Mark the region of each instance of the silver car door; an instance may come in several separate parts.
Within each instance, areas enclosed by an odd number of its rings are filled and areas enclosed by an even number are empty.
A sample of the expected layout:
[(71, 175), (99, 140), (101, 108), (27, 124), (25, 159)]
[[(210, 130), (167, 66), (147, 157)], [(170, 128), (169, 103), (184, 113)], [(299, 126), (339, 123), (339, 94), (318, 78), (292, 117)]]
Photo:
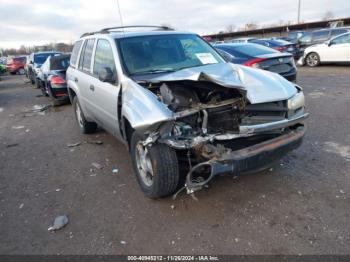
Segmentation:
[(82, 108), (86, 117), (94, 120), (93, 108), (93, 104), (91, 100), (90, 89), (90, 84), (93, 78), (91, 72), (91, 67), (93, 50), (95, 42), (94, 38), (90, 39), (87, 39), (84, 43), (83, 49), (82, 49), (79, 61), (78, 68), (75, 75), (74, 80), (77, 84), (79, 86), (79, 90), (80, 94), (79, 101)]
[[(120, 136), (118, 117), (118, 96), (120, 89), (120, 85), (118, 81), (115, 60), (115, 54), (112, 47), (115, 44), (106, 39), (98, 39), (96, 45), (94, 57), (92, 74), (94, 78), (91, 82), (90, 89), (91, 101), (93, 101), (94, 114), (99, 123), (109, 132), (118, 137)], [(113, 74), (113, 81), (108, 82), (104, 82), (99, 79), (100, 71), (108, 68)]]

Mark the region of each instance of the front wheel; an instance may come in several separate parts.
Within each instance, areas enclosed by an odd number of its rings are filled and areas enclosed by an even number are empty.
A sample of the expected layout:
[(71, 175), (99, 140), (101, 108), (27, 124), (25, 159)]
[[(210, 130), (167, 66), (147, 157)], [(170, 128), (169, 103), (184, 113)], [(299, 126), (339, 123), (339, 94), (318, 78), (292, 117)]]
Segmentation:
[(130, 148), (133, 166), (139, 185), (147, 197), (154, 198), (164, 197), (174, 193), (179, 183), (179, 167), (176, 152), (171, 148), (166, 145), (156, 143), (151, 146), (144, 146), (142, 142), (144, 140), (144, 136), (135, 131), (132, 136)]
[(314, 52), (310, 53), (306, 56), (306, 64), (311, 67), (315, 67), (319, 65), (320, 63), (320, 58), (318, 54)]
[(97, 124), (93, 122), (90, 122), (86, 120), (84, 115), (81, 109), (77, 96), (75, 96), (73, 102), (73, 106), (75, 113), (76, 118), (80, 129), (83, 134), (87, 134), (95, 132), (97, 128)]

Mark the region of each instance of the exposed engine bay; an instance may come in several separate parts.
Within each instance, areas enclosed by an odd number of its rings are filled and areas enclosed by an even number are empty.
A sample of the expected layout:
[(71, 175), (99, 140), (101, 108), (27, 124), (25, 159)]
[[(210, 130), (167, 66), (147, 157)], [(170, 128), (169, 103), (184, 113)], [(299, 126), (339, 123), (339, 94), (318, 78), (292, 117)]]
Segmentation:
[[(144, 145), (150, 145), (155, 142), (163, 143), (177, 150), (181, 160), (187, 162), (189, 169), (186, 181), (187, 192), (191, 193), (201, 188), (207, 183), (218, 173), (239, 171), (237, 167), (218, 165), (218, 161), (222, 163), (233, 158), (232, 153), (279, 136), (299, 127), (300, 123), (291, 123), (286, 126), (284, 125), (289, 112), (286, 101), (272, 102), (252, 105), (247, 100), (243, 90), (224, 87), (212, 82), (200, 81), (190, 81), (186, 80), (143, 84), (143, 86), (154, 93), (162, 103), (166, 105), (174, 114), (172, 121), (163, 123), (156, 131), (149, 134), (148, 138), (144, 141)], [(263, 124), (272, 122), (282, 124), (266, 128)], [(254, 130), (256, 126), (260, 130)]]

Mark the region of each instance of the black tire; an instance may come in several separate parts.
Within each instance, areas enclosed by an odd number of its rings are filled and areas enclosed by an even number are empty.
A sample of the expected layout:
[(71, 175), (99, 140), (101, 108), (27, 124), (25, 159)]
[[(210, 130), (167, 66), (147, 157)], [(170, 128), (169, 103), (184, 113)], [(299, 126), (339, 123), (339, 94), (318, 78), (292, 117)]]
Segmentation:
[(40, 88), (43, 96), (49, 97), (47, 96), (49, 96), (47, 92), (46, 91), (45, 83), (44, 83), (39, 80), (40, 82)]
[[(77, 122), (80, 129), (83, 134), (88, 134), (93, 133), (95, 132), (97, 128), (97, 124), (94, 122), (90, 122), (86, 120), (84, 115), (81, 109), (77, 96), (75, 96), (73, 102), (73, 106)], [(80, 118), (78, 115), (79, 114), (77, 111), (81, 112), (80, 113)], [(80, 110), (77, 110), (78, 109)]]
[(320, 58), (318, 54), (314, 52), (309, 53), (306, 57), (305, 60), (306, 65), (310, 66), (311, 67), (315, 67), (319, 65), (320, 63)]
[(31, 69), (29, 72), (29, 78), (32, 85), (36, 84), (35, 83), (34, 74), (33, 76), (33, 72)]
[(16, 72), (10, 72), (11, 75), (16, 75)]
[(175, 151), (171, 148), (166, 145), (162, 144), (156, 143), (151, 146), (146, 147), (148, 152), (147, 154), (152, 167), (152, 171), (153, 175), (149, 174), (150, 180), (152, 180), (151, 184), (147, 184), (142, 176), (142, 167), (137, 160), (138, 148), (136, 147), (140, 146), (144, 148), (139, 142), (144, 140), (144, 136), (138, 133), (139, 132), (134, 132), (131, 139), (130, 149), (133, 167), (135, 173), (139, 184), (142, 190), (148, 198), (158, 198), (168, 196), (174, 193), (178, 187), (179, 181), (179, 169), (177, 156)]
[(36, 89), (41, 89), (41, 80), (37, 78), (35, 78), (35, 84), (34, 85)]

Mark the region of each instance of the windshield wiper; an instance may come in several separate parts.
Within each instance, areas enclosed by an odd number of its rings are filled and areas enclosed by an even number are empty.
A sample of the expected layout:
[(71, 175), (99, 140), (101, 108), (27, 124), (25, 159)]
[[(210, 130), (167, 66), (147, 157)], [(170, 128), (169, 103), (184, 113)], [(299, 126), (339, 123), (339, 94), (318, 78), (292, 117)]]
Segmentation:
[(144, 71), (132, 73), (131, 75), (149, 74), (164, 73), (173, 72), (176, 70), (172, 69), (154, 69), (150, 70)]

